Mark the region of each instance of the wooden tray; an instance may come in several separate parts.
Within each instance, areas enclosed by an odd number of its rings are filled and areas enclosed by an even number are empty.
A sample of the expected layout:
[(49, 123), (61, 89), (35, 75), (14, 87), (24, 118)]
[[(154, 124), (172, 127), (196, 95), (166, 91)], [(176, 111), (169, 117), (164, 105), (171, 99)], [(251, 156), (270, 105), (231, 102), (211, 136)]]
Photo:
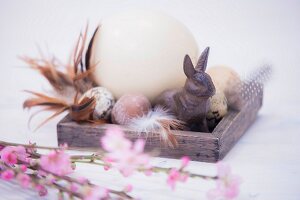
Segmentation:
[[(228, 114), (221, 120), (212, 133), (208, 133), (185, 131), (173, 131), (176, 137), (179, 145), (175, 149), (168, 147), (161, 142), (158, 133), (149, 134), (148, 138), (142, 135), (138, 136), (136, 132), (127, 128), (121, 127), (124, 131), (127, 138), (134, 140), (138, 138), (146, 139), (146, 144), (145, 149), (150, 151), (154, 149), (158, 149), (160, 153), (159, 157), (175, 158), (179, 158), (183, 156), (189, 156), (193, 161), (216, 162), (224, 158), (225, 156), (239, 139), (243, 135), (244, 135), (247, 129), (255, 120), (258, 110), (262, 107), (263, 93), (256, 97), (253, 101), (249, 101), (240, 111), (229, 110)], [(66, 143), (71, 147), (88, 147), (90, 148), (99, 147), (100, 143), (100, 139), (108, 128), (118, 125), (110, 124), (101, 125), (83, 124), (78, 124), (70, 120), (71, 119), (67, 116), (58, 123), (57, 128), (58, 143), (61, 144)]]

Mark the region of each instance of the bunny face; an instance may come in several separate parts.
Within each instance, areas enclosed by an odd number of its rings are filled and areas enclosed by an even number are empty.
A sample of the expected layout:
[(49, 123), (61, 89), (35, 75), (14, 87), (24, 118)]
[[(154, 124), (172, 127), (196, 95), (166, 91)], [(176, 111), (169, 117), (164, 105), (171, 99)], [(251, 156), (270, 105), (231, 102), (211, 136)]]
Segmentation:
[(192, 95), (198, 97), (209, 97), (215, 94), (215, 87), (210, 76), (207, 73), (203, 72), (198, 72), (196, 71), (194, 75), (190, 77), (188, 77), (185, 83), (185, 87), (186, 91), (187, 92)]
[(188, 54), (185, 56), (184, 61), (184, 73), (186, 74), (187, 78), (186, 82), (184, 87), (187, 93), (191, 94), (192, 96), (201, 97), (208, 97), (212, 96), (215, 92), (215, 88), (211, 78), (205, 71), (206, 69), (209, 51), (209, 48), (206, 48), (201, 55), (195, 68)]

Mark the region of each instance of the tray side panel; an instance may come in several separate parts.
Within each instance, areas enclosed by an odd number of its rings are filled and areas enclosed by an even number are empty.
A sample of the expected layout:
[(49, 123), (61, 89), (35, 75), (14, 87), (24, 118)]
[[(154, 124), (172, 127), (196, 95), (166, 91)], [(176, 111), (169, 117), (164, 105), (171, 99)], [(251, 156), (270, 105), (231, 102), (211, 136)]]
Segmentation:
[[(157, 133), (152, 133), (147, 136), (122, 127), (123, 131), (124, 131), (127, 138), (134, 140), (141, 138), (146, 140), (145, 151), (151, 151), (158, 152), (160, 157), (173, 158), (179, 158), (183, 156), (189, 156), (192, 160), (199, 161), (212, 162), (216, 162), (219, 158), (219, 140), (210, 133), (200, 133), (184, 131), (174, 131), (174, 134), (179, 144), (177, 148), (172, 148), (164, 145)], [(89, 148), (100, 147), (100, 139), (108, 128), (116, 127), (117, 125), (108, 124), (104, 125), (78, 124), (70, 120), (68, 116), (60, 122), (57, 127), (58, 141), (59, 144), (67, 143), (71, 147), (87, 147)]]
[(220, 144), (220, 158), (218, 159), (223, 159), (230, 150), (239, 139), (243, 136), (250, 125), (252, 125), (256, 118), (258, 112), (262, 105), (263, 98), (263, 94), (259, 95), (256, 99), (252, 101), (247, 103), (241, 110), (242, 111), (236, 111), (230, 110), (228, 114), (224, 117), (214, 130), (212, 134), (218, 138), (219, 138)]

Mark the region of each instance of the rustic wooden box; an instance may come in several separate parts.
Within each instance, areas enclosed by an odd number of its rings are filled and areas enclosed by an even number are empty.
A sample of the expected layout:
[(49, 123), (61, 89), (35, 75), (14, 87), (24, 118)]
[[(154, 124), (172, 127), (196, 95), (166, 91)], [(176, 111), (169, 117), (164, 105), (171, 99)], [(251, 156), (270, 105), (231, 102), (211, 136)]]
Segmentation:
[[(147, 139), (142, 135), (139, 136), (135, 131), (122, 127), (125, 133), (127, 138), (134, 140), (138, 138), (142, 138), (146, 139), (146, 150), (158, 149), (160, 153), (159, 157), (175, 158), (179, 158), (185, 155), (190, 157), (193, 161), (216, 162), (224, 158), (225, 156), (239, 139), (243, 135), (244, 135), (248, 127), (255, 121), (257, 113), (262, 105), (263, 96), (262, 92), (260, 95), (256, 96), (254, 100), (249, 102), (239, 111), (229, 110), (228, 114), (221, 120), (212, 133), (208, 133), (185, 131), (173, 131), (176, 137), (179, 145), (174, 149), (163, 144), (162, 143), (158, 134), (156, 133), (150, 134)], [(71, 119), (67, 116), (58, 123), (57, 128), (58, 143), (61, 144), (66, 143), (71, 147), (87, 147), (91, 148), (100, 146), (100, 139), (106, 129), (117, 125), (110, 124), (100, 125), (82, 124), (78, 124), (70, 120)]]

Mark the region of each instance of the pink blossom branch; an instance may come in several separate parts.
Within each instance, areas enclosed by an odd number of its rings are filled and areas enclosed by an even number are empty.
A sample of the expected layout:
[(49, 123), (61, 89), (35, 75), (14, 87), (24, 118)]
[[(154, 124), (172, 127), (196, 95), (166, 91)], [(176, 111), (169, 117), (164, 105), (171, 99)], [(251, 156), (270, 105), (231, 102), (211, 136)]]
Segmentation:
[[(60, 147), (53, 147), (45, 146), (41, 146), (34, 144), (26, 144), (10, 142), (1, 141), (0, 139), (0, 145), (5, 146), (22, 146), (26, 148), (34, 148), (38, 149), (53, 150), (59, 150), (62, 148)], [(78, 148), (68, 147), (68, 150), (80, 151), (95, 152), (99, 152), (99, 148)]]
[[(103, 162), (103, 150), (101, 153), (98, 148), (98, 152), (90, 155), (72, 155), (71, 158), (72, 162), (79, 163), (93, 164), (105, 167), (110, 167), (110, 165), (106, 163)], [(16, 143), (12, 143), (8, 142), (0, 141), (0, 144), (7, 146), (9, 145), (12, 146), (17, 146), (21, 145), (25, 147), (32, 148), (44, 149), (49, 150), (58, 150), (62, 148), (58, 147), (51, 147), (41, 146), (31, 145), (27, 145)], [(181, 170), (182, 174), (188, 175), (189, 177), (194, 178), (200, 178), (210, 180), (214, 180), (218, 179), (218, 176), (212, 176), (197, 174)], [(169, 173), (172, 168), (166, 168), (153, 166), (152, 168), (152, 172), (161, 173)], [(69, 148), (68, 146), (68, 150), (83, 151), (84, 151), (84, 148)], [(147, 171), (147, 169), (139, 168), (138, 171), (143, 172)], [(33, 155), (39, 157), (42, 155), (37, 153), (33, 153)], [(102, 161), (101, 163), (99, 162), (95, 162), (96, 160), (98, 161)]]
[[(54, 173), (42, 168), (41, 166), (36, 163), (35, 164), (35, 165), (30, 167), (31, 169), (36, 170), (40, 170), (48, 174), (50, 174), (59, 179), (64, 180), (70, 183), (76, 183), (80, 185), (82, 184), (82, 182), (76, 179), (72, 178), (68, 176), (61, 176), (55, 173)], [(116, 195), (126, 199), (133, 199), (132, 197), (123, 191), (119, 191), (111, 189), (108, 189), (108, 192)], [(95, 186), (97, 185), (90, 183), (92, 182), (87, 181), (86, 184), (90, 186)], [(27, 165), (30, 165), (30, 162), (20, 161)], [(71, 191), (66, 189), (63, 191)]]
[[(65, 175), (61, 175), (53, 172), (42, 167), (39, 163), (44, 156), (34, 151), (32, 145), (25, 145), (29, 147), (25, 150), (24, 146), (17, 144), (13, 144), (5, 142), (1, 143), (9, 146), (5, 146), (12, 150), (9, 154), (2, 152), (2, 148), (0, 145), (0, 152), (1, 160), (0, 164), (4, 166), (5, 169), (12, 169), (15, 174), (19, 173), (17, 169), (13, 167), (14, 165), (19, 166), (23, 165), (35, 172), (34, 174), (30, 174), (32, 180), (38, 183), (38, 180), (44, 180), (47, 178), (46, 175), (51, 175), (59, 181), (65, 181), (70, 184), (86, 185), (94, 188), (99, 186), (93, 184), (88, 181), (82, 182), (76, 179)], [(55, 181), (54, 181), (49, 184), (42, 182), (42, 183), (55, 188), (62, 192), (66, 193), (72, 196), (75, 196), (82, 199), (84, 197), (83, 194), (78, 193), (71, 190), (59, 184)], [(123, 199), (134, 199), (128, 195), (125, 191), (121, 191), (110, 189), (108, 189), (107, 192), (118, 196)], [(29, 158), (24, 159), (20, 159), (18, 154), (21, 154)], [(16, 161), (10, 160), (10, 157), (16, 155)], [(18, 152), (19, 148), (20, 146), (23, 152)], [(64, 151), (61, 149), (55, 149), (59, 152)], [(44, 172), (41, 174), (38, 172)]]
[[(182, 157), (181, 162), (181, 166), (178, 168), (170, 168), (156, 167), (151, 165), (150, 162), (151, 154), (144, 153), (145, 141), (139, 139), (133, 142), (126, 138), (121, 130), (117, 129), (107, 130), (106, 135), (101, 138), (101, 146), (106, 151), (96, 152), (90, 155), (75, 155), (71, 156), (65, 153), (66, 147), (56, 148), (50, 148), (33, 145), (27, 145), (7, 143), (0, 142), (0, 149), (2, 144), (9, 145), (22, 145), (20, 146), (8, 146), (1, 150), (1, 159), (10, 164), (17, 164), (16, 157), (26, 158), (26, 152), (28, 152), (32, 158), (39, 160), (39, 163), (35, 163), (27, 162), (20, 158), (18, 162), (22, 161), (32, 169), (38, 171), (51, 175), (57, 179), (68, 182), (69, 184), (74, 183), (80, 185), (80, 181), (65, 175), (71, 172), (72, 164), (77, 163), (84, 163), (98, 165), (102, 166), (106, 169), (112, 168), (116, 169), (126, 177), (137, 171), (143, 172), (147, 175), (151, 175), (152, 172), (157, 173), (167, 173), (167, 183), (174, 191), (177, 182), (185, 182), (189, 177), (194, 178), (199, 178), (209, 180), (215, 180), (217, 187), (209, 191), (208, 195), (212, 197), (231, 199), (237, 196), (239, 192), (240, 181), (239, 177), (231, 173), (230, 167), (222, 163), (217, 164), (217, 176), (210, 176), (192, 173), (185, 170), (190, 160), (188, 157)], [(107, 195), (104, 197), (108, 197), (109, 192), (125, 199), (133, 199), (127, 193), (131, 189), (124, 189), (123, 191), (109, 190), (97, 195)], [(46, 155), (40, 155), (35, 148), (52, 150)], [(84, 184), (94, 189), (98, 187), (88, 181)], [(60, 189), (68, 194), (69, 190), (68, 187), (66, 190)], [(94, 195), (95, 190), (92, 190), (92, 194)], [(24, 145), (28, 148), (25, 150)], [(91, 193), (84, 193), (90, 195), (90, 194)]]
[[(74, 192), (67, 188), (62, 186), (59, 184), (54, 182), (52, 183), (48, 183), (42, 180), (45, 180), (43, 179), (36, 174), (32, 173), (33, 174), (29, 174), (29, 175), (32, 179), (35, 185), (36, 184), (45, 184), (49, 187), (51, 187), (63, 192), (68, 193), (69, 195), (77, 197), (81, 199), (84, 197), (83, 195), (77, 192)], [(13, 170), (15, 174), (21, 174), (19, 173), (25, 174), (16, 169), (16, 168), (1, 162), (0, 161), (0, 165), (6, 169), (8, 169)], [(32, 169), (34, 170), (35, 169), (31, 168)]]

